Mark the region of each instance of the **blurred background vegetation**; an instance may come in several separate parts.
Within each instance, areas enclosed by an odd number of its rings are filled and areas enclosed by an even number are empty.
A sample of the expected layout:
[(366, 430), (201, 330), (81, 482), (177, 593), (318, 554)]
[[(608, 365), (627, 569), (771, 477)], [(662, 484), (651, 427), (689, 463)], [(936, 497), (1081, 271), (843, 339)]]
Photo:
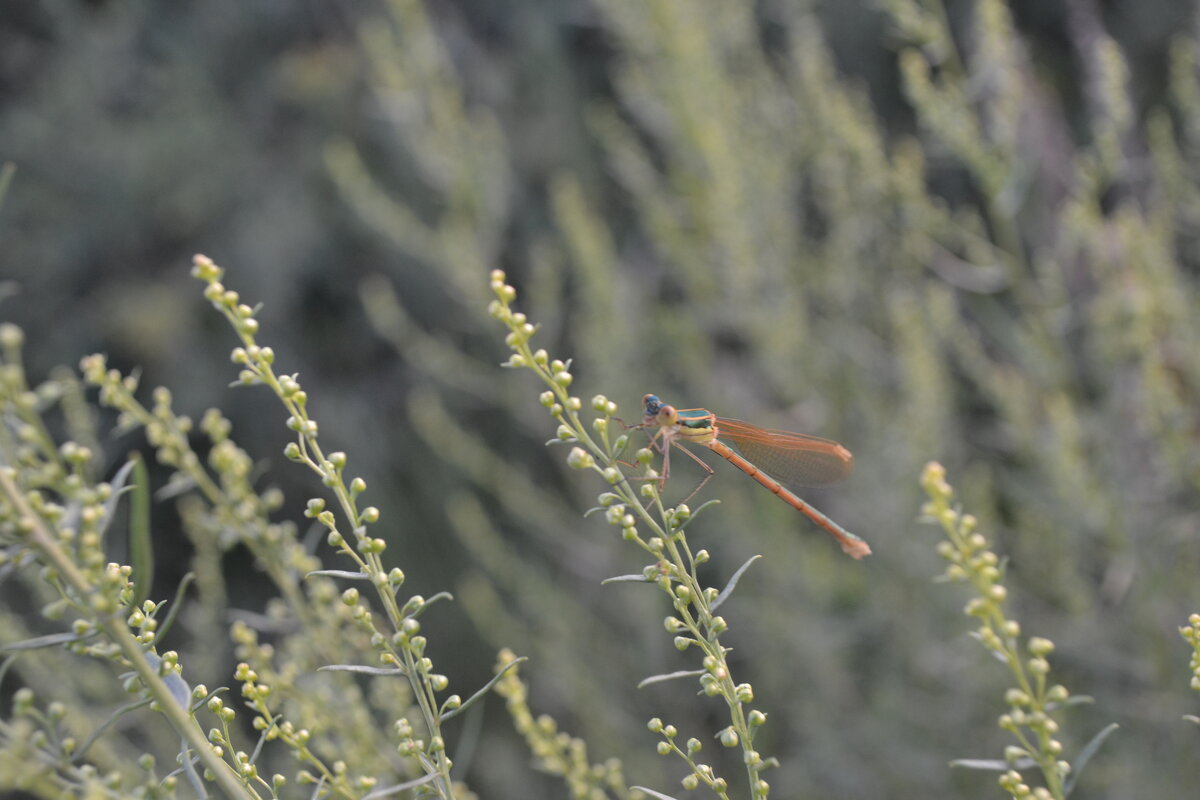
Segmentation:
[[(784, 764), (771, 781), (781, 797), (999, 796), (992, 774), (947, 769), (951, 757), (998, 757), (1008, 737), (995, 727), (1006, 677), (966, 635), (959, 589), (934, 586), (936, 533), (917, 523), (919, 466), (936, 457), (1008, 561), (1013, 616), (1054, 642), (1057, 679), (1097, 702), (1071, 711), (1069, 754), (1111, 720), (1123, 726), (1087, 770), (1082, 797), (1188, 796), (1198, 743), (1180, 626), (1200, 604), (1200, 78), (1193, 4), (1161, 0), (757, 2), (715, 0), (326, 3), (8, 2), (0, 13), (0, 156), (19, 168), (0, 212), (0, 276), (20, 289), (0, 310), (26, 330), (29, 371), (36, 377), (94, 350), (172, 390), (181, 413), (221, 406), (296, 520), (316, 487), (279, 455), (289, 436), (266, 391), (229, 389), (231, 335), (186, 276), (194, 251), (230, 268), (226, 283), (265, 307), (259, 318), (283, 372), (300, 372), (325, 441), (347, 452), (385, 518), (389, 561), (405, 569), (414, 592), (456, 594), (424, 618), (433, 657), (461, 694), (486, 681), (500, 646), (527, 656), (532, 705), (588, 741), (593, 759), (621, 756), (628, 780), (670, 791), (681, 769), (656, 755), (645, 721), (655, 715), (704, 740), (722, 725), (686, 681), (633, 690), (643, 676), (693, 666), (661, 629), (666, 610), (654, 592), (599, 581), (641, 568), (641, 557), (598, 518), (580, 518), (601, 487), (564, 467), (529, 375), (501, 371), (502, 332), (486, 315), (488, 270), (504, 267), (552, 355), (573, 358), (578, 395), (607, 394), (632, 421), (643, 393), (772, 426), (836, 437), (856, 453), (857, 476), (809, 499), (870, 542), (876, 555), (859, 564), (724, 464), (703, 492), (724, 502), (691, 530), (692, 541), (711, 550), (715, 585), (754, 553), (766, 553), (726, 610), (736, 666), (772, 715), (759, 748)], [(490, 701), (465, 779), (485, 798), (561, 796), (561, 788), (535, 773), (498, 700)], [(169, 597), (193, 558), (170, 502), (156, 504), (157, 597)], [(170, 645), (199, 657), (191, 683), (227, 684), (233, 645), (178, 628)], [(232, 605), (259, 610), (272, 592), (243, 548), (223, 558)], [(135, 435), (101, 442), (111, 466), (143, 443)]]

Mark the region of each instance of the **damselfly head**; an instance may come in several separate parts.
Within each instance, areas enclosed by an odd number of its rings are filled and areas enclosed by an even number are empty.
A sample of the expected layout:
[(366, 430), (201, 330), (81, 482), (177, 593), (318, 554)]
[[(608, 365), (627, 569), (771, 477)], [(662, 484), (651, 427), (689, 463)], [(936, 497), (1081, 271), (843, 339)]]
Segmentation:
[(658, 396), (651, 394), (647, 394), (643, 396), (644, 412), (644, 424), (666, 426), (673, 425), (677, 420), (678, 416), (676, 410), (671, 406), (662, 403)]

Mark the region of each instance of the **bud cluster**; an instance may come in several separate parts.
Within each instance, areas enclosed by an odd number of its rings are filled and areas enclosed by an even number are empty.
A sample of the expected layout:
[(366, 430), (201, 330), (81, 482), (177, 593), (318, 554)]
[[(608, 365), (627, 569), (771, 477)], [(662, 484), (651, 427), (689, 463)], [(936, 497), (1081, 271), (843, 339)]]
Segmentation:
[(1008, 590), (999, 582), (1002, 576), (998, 555), (989, 549), (987, 539), (976, 530), (978, 522), (973, 515), (962, 513), (954, 504), (954, 491), (946, 481), (944, 467), (931, 461), (922, 472), (921, 483), (929, 498), (923, 509), (925, 518), (941, 527), (946, 536), (935, 548), (949, 563), (944, 576), (947, 581), (969, 583), (977, 595), (967, 602), (963, 612), (979, 621), (976, 638), (1012, 670), (1016, 685), (1006, 691), (1005, 700), (1009, 710), (998, 718), (998, 727), (1013, 734), (1020, 744), (1006, 748), (1006, 761), (1015, 766), (1025, 759), (1032, 760), (1041, 770), (1047, 786), (1030, 788), (1016, 769), (1009, 770), (1000, 779), (1000, 785), (1015, 798), (1062, 798), (1065, 779), (1072, 767), (1060, 757), (1064, 746), (1056, 737), (1060, 724), (1051, 714), (1061, 708), (1069, 698), (1069, 691), (1062, 685), (1047, 685), (1051, 666), (1047, 657), (1054, 649), (1054, 642), (1042, 637), (1029, 637), (1022, 648), (1020, 623), (1006, 617), (1003, 608)]

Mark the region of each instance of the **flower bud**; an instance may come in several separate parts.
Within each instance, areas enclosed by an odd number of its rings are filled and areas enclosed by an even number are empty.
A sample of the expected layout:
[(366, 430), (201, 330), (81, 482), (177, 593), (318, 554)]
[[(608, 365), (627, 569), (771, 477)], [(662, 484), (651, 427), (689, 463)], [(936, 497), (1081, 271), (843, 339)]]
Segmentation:
[(568, 455), (567, 462), (570, 467), (577, 469), (589, 469), (595, 466), (594, 458), (588, 453), (580, 447), (574, 447)]

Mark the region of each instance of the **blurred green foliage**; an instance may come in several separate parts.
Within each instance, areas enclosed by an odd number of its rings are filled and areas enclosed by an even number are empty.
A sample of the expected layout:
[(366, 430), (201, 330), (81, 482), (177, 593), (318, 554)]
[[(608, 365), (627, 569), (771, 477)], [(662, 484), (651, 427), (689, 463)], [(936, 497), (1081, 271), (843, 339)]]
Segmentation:
[[(531, 702), (587, 741), (592, 759), (621, 756), (628, 781), (671, 790), (678, 768), (655, 755), (645, 720), (658, 714), (703, 740), (719, 727), (682, 683), (631, 690), (643, 676), (681, 668), (652, 593), (599, 581), (641, 565), (604, 523), (580, 517), (595, 489), (540, 446), (551, 435), (529, 384), (495, 368), (504, 351), (485, 312), (487, 270), (503, 265), (555, 354), (572, 356), (579, 395), (604, 392), (632, 422), (643, 392), (767, 425), (836, 437), (856, 453), (857, 477), (807, 498), (870, 542), (876, 555), (859, 565), (723, 464), (704, 492), (724, 502), (689, 532), (713, 553), (712, 584), (756, 553), (766, 553), (728, 607), (735, 662), (773, 713), (759, 746), (784, 764), (771, 781), (787, 797), (976, 796), (999, 791), (988, 774), (948, 770), (949, 759), (999, 754), (1002, 683), (963, 632), (956, 593), (929, 585), (939, 567), (929, 534), (916, 525), (919, 466), (938, 458), (1004, 557), (1016, 617), (1058, 645), (1051, 661), (1064, 683), (1098, 702), (1068, 711), (1068, 751), (1111, 720), (1122, 724), (1078, 787), (1082, 797), (1187, 796), (1196, 741), (1189, 725), (1187, 650), (1175, 631), (1197, 607), (1200, 519), (1199, 81), (1194, 10), (1172, 2), (948, 3), (888, 0), (880, 5), (684, 0), (428, 4), (397, 0), (377, 6), (294, 9), (272, 4), (9, 3), (0, 30), (0, 144), (19, 168), (0, 214), (3, 275), (22, 287), (0, 310), (26, 330), (33, 373), (99, 348), (172, 389), (191, 414), (222, 405), (242, 446), (264, 460), (287, 440), (261, 396), (226, 392), (228, 339), (186, 284), (186, 258), (201, 249), (231, 269), (242, 295), (268, 303), (260, 316), (279, 352), (315, 393), (323, 436), (354, 456), (390, 526), (391, 550), (420, 591), (453, 590), (458, 602), (429, 616), (431, 647), (456, 686), (484, 683), (500, 647), (525, 655)], [(172, 507), (156, 504), (157, 598), (167, 597), (194, 556), (213, 590), (255, 607), (269, 595), (244, 552), (193, 551), (174, 535)], [(489, 797), (549, 796), (495, 702), (465, 779)], [(172, 643), (211, 685), (230, 681), (223, 601), (202, 594), (209, 619)], [(272, 471), (294, 519), (313, 490), (277, 456)], [(77, 667), (77, 704), (100, 704), (106, 674)], [(101, 442), (111, 466), (137, 441)]]

